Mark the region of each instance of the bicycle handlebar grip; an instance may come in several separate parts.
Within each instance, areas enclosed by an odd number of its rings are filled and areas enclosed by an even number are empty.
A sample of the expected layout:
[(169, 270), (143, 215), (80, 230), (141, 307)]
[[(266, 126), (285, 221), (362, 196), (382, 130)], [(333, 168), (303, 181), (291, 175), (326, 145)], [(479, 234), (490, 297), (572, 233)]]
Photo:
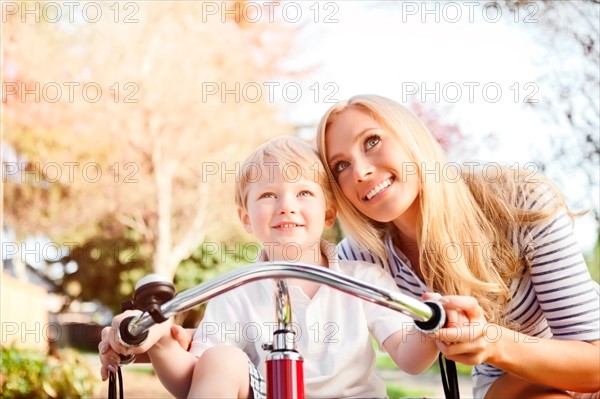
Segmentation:
[(430, 301), (423, 302), (431, 308), (433, 312), (432, 316), (429, 320), (425, 321), (419, 321), (415, 320), (415, 324), (419, 330), (426, 333), (433, 332), (444, 326), (446, 322), (446, 314), (444, 309), (439, 302)]
[(122, 320), (119, 326), (117, 338), (122, 345), (127, 347), (134, 346), (138, 346), (142, 344), (146, 339), (148, 335), (148, 330), (138, 335), (134, 335), (128, 331), (128, 325), (134, 317), (130, 316)]

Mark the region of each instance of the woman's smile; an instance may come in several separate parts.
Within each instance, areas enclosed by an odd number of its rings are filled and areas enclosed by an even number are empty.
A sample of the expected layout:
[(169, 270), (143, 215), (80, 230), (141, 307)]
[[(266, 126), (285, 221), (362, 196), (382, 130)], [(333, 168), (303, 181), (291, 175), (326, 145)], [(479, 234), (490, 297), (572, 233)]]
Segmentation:
[(417, 173), (403, 176), (402, 172), (407, 162), (412, 162), (411, 157), (403, 145), (400, 138), (395, 132), (391, 132), (383, 125), (360, 108), (355, 107), (347, 109), (337, 114), (328, 125), (325, 136), (328, 164), (332, 168), (336, 181), (344, 195), (357, 210), (372, 219), (380, 222), (399, 221), (404, 217), (414, 218), (412, 212), (416, 210), (420, 191), (420, 181)]

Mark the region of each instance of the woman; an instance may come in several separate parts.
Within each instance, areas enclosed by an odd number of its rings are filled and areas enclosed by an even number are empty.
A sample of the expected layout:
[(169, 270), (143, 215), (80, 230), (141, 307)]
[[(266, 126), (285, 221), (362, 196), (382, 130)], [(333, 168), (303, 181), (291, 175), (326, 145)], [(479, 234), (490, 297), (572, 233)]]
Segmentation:
[(395, 101), (375, 95), (363, 95), (335, 105), (323, 116), (318, 129), (317, 143), (322, 160), (333, 183), (341, 223), (347, 237), (339, 246), (343, 258), (372, 261), (387, 269), (404, 292), (420, 299), (425, 292), (442, 292), (447, 309), (455, 309), (464, 315), (464, 323), (442, 330), (437, 337), (439, 350), (449, 359), (473, 366), (474, 397), (548, 398), (572, 397), (572, 392), (600, 392), (600, 308), (598, 286), (590, 277), (572, 231), (571, 216), (561, 195), (549, 181), (538, 175), (512, 169), (494, 170), (473, 167), (460, 171), (446, 160), (441, 148), (419, 119)]

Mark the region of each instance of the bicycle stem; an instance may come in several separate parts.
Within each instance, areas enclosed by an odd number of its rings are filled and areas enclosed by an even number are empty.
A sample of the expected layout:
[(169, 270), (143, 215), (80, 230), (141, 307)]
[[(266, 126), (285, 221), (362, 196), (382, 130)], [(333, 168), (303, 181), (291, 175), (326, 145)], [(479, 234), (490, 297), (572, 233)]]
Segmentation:
[(278, 398), (305, 399), (303, 357), (296, 349), (295, 333), (292, 328), (292, 310), (287, 283), (285, 279), (277, 279), (275, 283), (276, 287), (275, 296), (277, 327), (273, 334), (273, 341), (269, 344), (263, 344), (262, 349), (269, 351), (265, 361), (266, 383), (266, 399)]
[[(167, 319), (179, 313), (192, 308), (239, 286), (255, 281), (266, 279), (275, 279), (294, 278), (308, 280), (327, 285), (338, 290), (370, 302), (393, 309), (410, 317), (418, 324), (427, 324), (427, 328), (419, 327), (423, 330), (434, 331), (443, 326), (446, 318), (442, 306), (431, 306), (431, 303), (422, 302), (406, 295), (380, 287), (374, 286), (351, 276), (319, 266), (300, 263), (280, 262), (259, 262), (233, 271), (179, 293), (177, 296), (161, 305), (159, 312), (163, 319)], [(143, 313), (138, 316), (134, 316), (126, 328), (133, 337), (143, 333), (156, 323), (148, 313)], [(277, 310), (278, 324), (284, 323), (287, 311)]]

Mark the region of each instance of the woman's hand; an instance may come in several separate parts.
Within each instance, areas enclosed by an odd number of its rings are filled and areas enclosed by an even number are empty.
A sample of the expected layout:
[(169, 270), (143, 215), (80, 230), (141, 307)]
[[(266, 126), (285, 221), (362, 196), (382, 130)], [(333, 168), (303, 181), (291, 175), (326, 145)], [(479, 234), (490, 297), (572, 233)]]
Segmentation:
[[(485, 332), (494, 330), (494, 334), (501, 333), (499, 326), (487, 323), (483, 310), (475, 298), (467, 296), (445, 296), (438, 299), (446, 311), (447, 317), (447, 322), (445, 327), (432, 334), (433, 339), (435, 340), (440, 351), (446, 358), (468, 365), (477, 365), (485, 362), (493, 355), (495, 341), (487, 338)], [(489, 328), (493, 326), (497, 328)]]
[[(464, 313), (458, 309), (446, 309), (445, 307), (446, 319), (444, 327), (455, 327), (460, 326), (468, 322), (468, 320)], [(423, 301), (429, 301), (438, 302), (442, 305), (447, 302), (442, 295), (438, 293), (427, 292), (422, 295)]]

